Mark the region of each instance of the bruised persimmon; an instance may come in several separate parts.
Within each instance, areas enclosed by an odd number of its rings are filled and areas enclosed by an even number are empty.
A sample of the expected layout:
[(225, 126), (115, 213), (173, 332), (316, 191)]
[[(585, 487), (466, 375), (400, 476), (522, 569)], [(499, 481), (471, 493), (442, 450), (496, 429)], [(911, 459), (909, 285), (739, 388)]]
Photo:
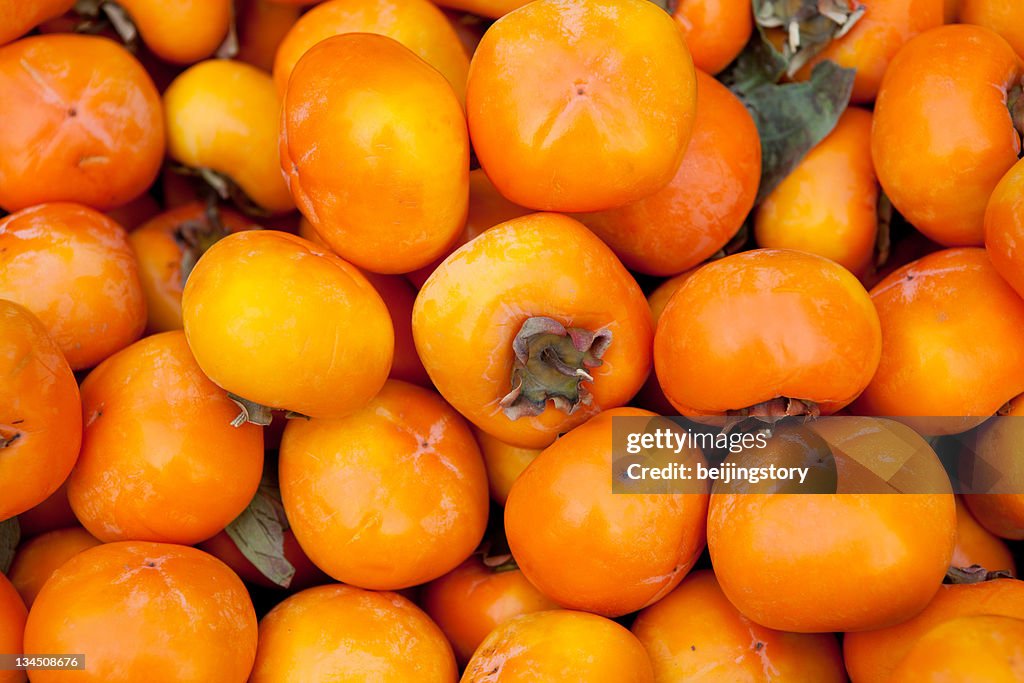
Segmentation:
[(1024, 680), (1024, 620), (1010, 617), (989, 615), (977, 615), (952, 619), (937, 626), (916, 641), (893, 674), (890, 683), (945, 683), (949, 681), (960, 683), (1014, 683)]
[(517, 204), (540, 210), (581, 212), (605, 210), (642, 199), (667, 184), (678, 169), (691, 134), (696, 106), (696, 85), (693, 65), (681, 31), (666, 11), (646, 0), (537, 0), (507, 14), (486, 32), (471, 60), (467, 91), (467, 111), (473, 146), (482, 167), (502, 194)]
[[(0, 572), (0, 649), (6, 654), (21, 654), (27, 613), (25, 605), (14, 587), (4, 574)], [(24, 671), (18, 670), (1, 670), (0, 675), (0, 683), (24, 683), (27, 679)]]
[(79, 525), (71, 528), (53, 530), (34, 537), (19, 545), (8, 573), (9, 578), (21, 596), (26, 606), (30, 608), (40, 590), (55, 570), (80, 552), (100, 544), (98, 540)]
[(0, 206), (10, 212), (46, 202), (76, 201), (101, 210), (115, 208), (139, 196), (155, 179), (164, 155), (165, 140), (163, 116), (159, 95), (144, 67), (125, 49), (107, 38), (68, 34), (31, 36), (0, 48), (0, 121)]
[(696, 67), (711, 74), (719, 73), (736, 58), (746, 45), (751, 35), (754, 23), (750, 3), (746, 0), (678, 0), (674, 5), (673, 16), (681, 28)]
[(184, 330), (199, 366), (214, 382), (231, 393), (264, 406), (294, 411), (310, 417), (339, 417), (362, 407), (376, 394), (386, 380), (393, 356), (394, 334), (388, 311), (377, 292), (357, 269), (334, 254), (300, 237), (277, 231), (266, 230), (237, 232), (217, 242), (201, 257), (187, 280), (182, 300)]
[(0, 299), (0, 395), (0, 489), (5, 493), (0, 500), (0, 521), (24, 512), (43, 502), (61, 486), (77, 459), (81, 440), (82, 413), (78, 387), (71, 370), (60, 351), (43, 326), (28, 310), (10, 301)]
[(603, 409), (625, 404), (642, 384), (650, 366), (651, 319), (641, 289), (610, 250), (596, 236), (575, 220), (556, 214), (532, 214), (493, 227), (452, 253), (434, 272), (420, 291), (413, 310), (413, 333), (421, 361), (441, 395), (478, 427), (508, 444), (539, 449)]
[(294, 67), (285, 94), (280, 133), (280, 163), (297, 206), (332, 250), (361, 268), (380, 273), (402, 273), (422, 267), (444, 253), (464, 225), (468, 201), (469, 141), (463, 110), (450, 84), (432, 67), (403, 45), (383, 35), (360, 33), (329, 37), (308, 50)]
[(732, 255), (710, 263), (695, 271), (671, 298), (659, 320), (653, 351), (658, 380), (669, 401), (684, 415), (701, 416), (763, 412), (765, 404), (782, 399), (802, 405), (798, 412), (831, 414), (850, 403), (866, 387), (877, 367), (882, 341), (878, 317), (864, 288), (849, 271), (832, 261), (816, 255), (788, 250), (759, 249)]
[(739, 99), (712, 77), (697, 70), (698, 97), (692, 137), (674, 177), (665, 187), (634, 203), (597, 213), (578, 215), (580, 219), (608, 244), (630, 270), (655, 275), (675, 275), (707, 259), (723, 248), (741, 227), (754, 203), (761, 174), (761, 147), (756, 126), (749, 112)]

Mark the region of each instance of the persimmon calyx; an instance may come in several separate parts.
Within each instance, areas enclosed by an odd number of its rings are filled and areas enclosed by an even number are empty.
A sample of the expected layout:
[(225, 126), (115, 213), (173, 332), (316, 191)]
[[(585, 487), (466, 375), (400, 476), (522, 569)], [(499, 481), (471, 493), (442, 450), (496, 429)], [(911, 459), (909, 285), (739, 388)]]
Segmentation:
[(240, 413), (231, 421), (231, 425), (236, 428), (248, 423), (264, 426), (271, 424), (272, 418), (272, 409), (269, 407), (236, 395), (229, 392), (227, 397), (239, 407)]
[(115, 31), (126, 47), (133, 51), (137, 48), (138, 38), (138, 29), (128, 13), (122, 6), (109, 0), (78, 0), (74, 7), (75, 12), (86, 20), (75, 28), (76, 32), (87, 33), (99, 33), (103, 28), (103, 22), (107, 22)]
[(612, 341), (612, 332), (607, 329), (592, 331), (581, 328), (568, 328), (552, 318), (540, 316), (526, 319), (512, 343), (515, 359), (511, 379), (511, 391), (499, 402), (508, 419), (539, 415), (544, 411), (548, 400), (552, 401), (554, 407), (570, 415), (581, 405), (590, 405), (593, 396), (583, 382), (592, 382), (594, 378), (589, 371), (603, 364), (602, 356)]
[(201, 256), (215, 243), (228, 235), (228, 231), (222, 221), (218, 207), (215, 202), (208, 202), (202, 219), (185, 221), (178, 225), (173, 232), (173, 238), (182, 250), (181, 273), (181, 281), (183, 287), (191, 272)]
[(969, 567), (959, 567), (951, 566), (948, 570), (945, 579), (945, 583), (956, 584), (975, 584), (997, 579), (1013, 578), (1012, 573), (1008, 570), (990, 571), (979, 565), (976, 564)]
[(1024, 137), (1024, 76), (1020, 81), (1010, 89), (1007, 95), (1007, 105), (1015, 128), (1022, 137)]
[(865, 13), (866, 7), (860, 2), (849, 2), (845, 0), (755, 0), (755, 20), (761, 29), (781, 29), (786, 37), (783, 47), (783, 55), (787, 63), (786, 72), (791, 78), (833, 41), (847, 34)]
[(209, 199), (211, 194), (224, 201), (230, 201), (245, 214), (258, 218), (270, 216), (270, 212), (255, 202), (230, 176), (207, 167), (193, 167), (176, 163), (170, 165), (170, 170), (180, 175), (197, 179), (199, 183), (199, 188)]
[(761, 421), (771, 423), (790, 417), (805, 417), (814, 418), (819, 416), (820, 410), (815, 402), (785, 397), (777, 397), (742, 409), (728, 411), (727, 415), (731, 417), (746, 418), (755, 418)]

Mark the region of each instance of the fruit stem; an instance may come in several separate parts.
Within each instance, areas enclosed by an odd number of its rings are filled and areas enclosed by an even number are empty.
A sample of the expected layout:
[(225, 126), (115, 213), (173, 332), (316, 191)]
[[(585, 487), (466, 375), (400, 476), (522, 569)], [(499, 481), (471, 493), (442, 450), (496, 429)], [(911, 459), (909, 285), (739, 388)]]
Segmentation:
[(945, 583), (956, 584), (973, 584), (998, 579), (1009, 578), (1013, 578), (1012, 573), (1007, 570), (990, 571), (979, 565), (976, 564), (969, 567), (957, 567), (951, 566), (948, 570), (945, 579)]
[(580, 328), (568, 328), (551, 318), (541, 316), (526, 319), (512, 343), (515, 358), (511, 379), (511, 390), (500, 402), (505, 415), (512, 420), (525, 416), (535, 416), (543, 412), (549, 399), (553, 402), (554, 407), (570, 415), (581, 405), (589, 405), (592, 400), (591, 393), (583, 383), (595, 381), (589, 370), (602, 365), (601, 357), (612, 341), (612, 332), (607, 329), (592, 331)]
[(264, 405), (249, 400), (228, 392), (228, 397), (239, 407), (240, 411), (239, 415), (234, 418), (230, 424), (234, 427), (240, 427), (246, 423), (250, 423), (262, 426), (266, 426), (270, 424), (272, 420), (272, 409)]
[(728, 411), (727, 415), (731, 417), (748, 418), (755, 418), (764, 422), (773, 423), (788, 417), (806, 417), (815, 418), (820, 415), (820, 410), (815, 402), (785, 397), (777, 397), (742, 409)]

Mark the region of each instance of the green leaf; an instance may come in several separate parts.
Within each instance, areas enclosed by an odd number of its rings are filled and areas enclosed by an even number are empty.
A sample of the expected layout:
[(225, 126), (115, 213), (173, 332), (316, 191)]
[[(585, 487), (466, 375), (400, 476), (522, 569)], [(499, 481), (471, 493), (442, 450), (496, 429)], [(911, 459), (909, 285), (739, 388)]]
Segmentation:
[(284, 532), (289, 528), (279, 493), (273, 484), (265, 482), (260, 487), (247, 509), (224, 530), (245, 557), (270, 581), (283, 588), (289, 588), (295, 573), (295, 567), (284, 556)]
[(10, 568), (12, 562), (21, 537), (19, 524), (16, 516), (0, 522), (0, 573), (6, 574)]

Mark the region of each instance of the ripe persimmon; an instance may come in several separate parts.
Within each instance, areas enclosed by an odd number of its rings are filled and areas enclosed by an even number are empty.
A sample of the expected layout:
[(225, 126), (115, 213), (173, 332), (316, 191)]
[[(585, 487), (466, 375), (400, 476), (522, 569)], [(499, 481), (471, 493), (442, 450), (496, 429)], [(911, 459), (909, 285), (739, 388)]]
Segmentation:
[(261, 480), (263, 460), (262, 428), (254, 424), (231, 425), (239, 407), (199, 369), (181, 330), (146, 337), (111, 357), (94, 369), (82, 383), (82, 404), (85, 423), (81, 453), (68, 482), (68, 497), (75, 514), (87, 530), (102, 541), (138, 540), (193, 544), (211, 537), (235, 519), (248, 506)]
[(0, 298), (0, 375), (4, 380), (0, 385), (0, 489), (5, 493), (0, 500), (0, 521), (24, 512), (43, 502), (61, 486), (77, 460), (81, 439), (82, 414), (78, 386), (71, 370), (60, 351), (43, 326), (26, 308)]
[(481, 430), (473, 428), (486, 466), (490, 494), (493, 501), (504, 507), (511, 488), (515, 481), (526, 468), (541, 453), (543, 449), (524, 448), (505, 443)]
[(643, 383), (650, 366), (651, 318), (640, 288), (611, 251), (596, 236), (575, 220), (556, 214), (534, 214), (509, 221), (486, 231), (451, 254), (421, 288), (413, 310), (413, 333), (421, 361), (443, 397), (478, 427), (508, 444), (538, 449), (603, 409), (625, 404)]
[(46, 21), (57, 17), (71, 9), (76, 0), (41, 0), (33, 2), (26, 2), (22, 0), (1, 0), (0, 5), (0, 45), (5, 44), (21, 36)]
[(459, 674), (451, 647), (438, 627), (414, 604), (396, 593), (369, 591), (346, 585), (334, 584), (307, 589), (282, 601), (264, 617), (259, 626), (259, 645), (255, 665), (248, 683), (307, 683), (314, 680), (369, 681), (380, 683), (455, 683)]
[(1006, 543), (979, 523), (959, 496), (957, 502), (957, 542), (950, 566), (962, 568), (978, 565), (992, 572), (1007, 571), (1016, 576), (1016, 568), (1013, 556)]
[(316, 44), (330, 37), (348, 33), (368, 33), (386, 36), (400, 43), (442, 74), (454, 89), (460, 101), (464, 99), (469, 60), (453, 28), (438, 7), (428, 0), (326, 0), (304, 14), (288, 32), (277, 51), (273, 68), (274, 80), (279, 93), (284, 94), (291, 74), (298, 60)]
[(593, 214), (582, 214), (577, 217), (607, 243), (630, 270), (655, 275), (674, 275), (697, 265), (723, 248), (741, 227), (754, 203), (761, 174), (761, 148), (757, 128), (749, 112), (739, 99), (713, 77), (697, 70), (698, 97), (692, 137), (675, 175), (665, 187), (642, 199), (628, 205)]
[(182, 300), (184, 330), (199, 366), (214, 382), (231, 393), (269, 407), (290, 410), (312, 417), (338, 417), (364, 406), (386, 381), (393, 354), (394, 334), (387, 308), (373, 287), (357, 269), (334, 254), (296, 236), (275, 230), (237, 232), (217, 242), (199, 260), (186, 283)]
[(988, 492), (981, 491), (964, 496), (964, 500), (973, 515), (984, 528), (1002, 538), (1017, 540), (1024, 539), (1024, 465), (1022, 459), (1021, 440), (1024, 433), (1024, 396), (1018, 396), (999, 412), (999, 416), (981, 427), (971, 445), (976, 458), (968, 461), (974, 467), (969, 471), (964, 471), (960, 474), (969, 481), (977, 481), (982, 484), (990, 481), (993, 472), (998, 475), (994, 487)]
[(978, 615), (952, 619), (938, 625), (916, 641), (893, 674), (890, 683), (945, 683), (952, 680), (961, 683), (1016, 683), (1024, 679), (1024, 620), (1002, 616)]
[(496, 628), (510, 619), (528, 613), (558, 609), (558, 605), (538, 591), (518, 569), (500, 568), (496, 570), (485, 566), (478, 556), (472, 556), (458, 567), (423, 587), (420, 600), (423, 608), (441, 629), (452, 645), (459, 665), (465, 665), (483, 640)]
[(669, 183), (678, 168), (691, 135), (696, 105), (696, 85), (693, 65), (681, 31), (665, 11), (645, 0), (582, 0), (570, 3), (554, 0), (537, 0), (507, 14), (486, 32), (471, 60), (467, 91), (467, 111), (473, 146), (481, 165), (504, 197), (520, 205), (540, 210), (581, 212), (605, 210), (642, 199)]
[(711, 74), (718, 74), (735, 59), (746, 45), (752, 33), (753, 23), (751, 4), (745, 0), (678, 0), (674, 5), (673, 16), (681, 28), (696, 67)]
[(564, 610), (555, 610), (527, 614), (507, 621), (491, 632), (476, 651), (465, 670), (461, 683), (534, 683), (538, 681), (563, 681), (567, 683), (654, 683), (655, 679), (650, 660), (641, 643), (624, 627), (608, 619), (589, 613)]
[(433, 391), (391, 379), (363, 409), (341, 419), (291, 420), (285, 429), (280, 452), (280, 486), (285, 512), (302, 549), (319, 568), (343, 583), (379, 590), (392, 590), (417, 585), (447, 573), (467, 558), (479, 544), (487, 524), (488, 504), (486, 471), (476, 443), (466, 422)]
[(99, 545), (99, 541), (80, 526), (50, 531), (27, 540), (19, 545), (8, 573), (8, 577), (17, 590), (26, 606), (30, 608), (39, 591), (55, 570), (77, 554), (89, 548)]
[(874, 111), (872, 138), (872, 156), (880, 183), (893, 205), (909, 222), (935, 242), (948, 246), (977, 246), (984, 242), (984, 214), (989, 198), (1000, 179), (1016, 163), (1021, 144), (1008, 108), (1008, 92), (1021, 81), (1022, 63), (1007, 42), (993, 31), (979, 26), (949, 25), (930, 30), (909, 41), (893, 60), (883, 80)]
[(882, 356), (875, 376), (850, 410), (867, 415), (922, 417), (906, 421), (927, 433), (958, 433), (981, 423), (1024, 390), (1024, 352), (1017, 340), (1024, 325), (1024, 301), (999, 275), (982, 248), (960, 248), (930, 254), (895, 271), (870, 291), (882, 325)]
[(1020, 161), (1013, 166), (997, 184), (989, 199), (984, 217), (985, 247), (992, 264), (1003, 278), (1012, 286), (1020, 296), (1024, 297), (1024, 250), (1021, 246), (1024, 242), (1024, 161)]
[(91, 683), (211, 683), (245, 683), (256, 655), (257, 625), (254, 608), (241, 580), (222, 562), (195, 548), (161, 543), (119, 542), (100, 545), (79, 553), (57, 569), (39, 592), (25, 627), (25, 654), (84, 653), (87, 665), (83, 671), (33, 670), (32, 683), (63, 683), (70, 680)]
[(175, 0), (172, 5), (163, 0), (117, 0), (117, 4), (125, 10), (143, 42), (161, 60), (177, 64), (190, 64), (211, 56), (226, 38), (233, 18), (233, 6), (231, 0)]
[(838, 643), (833, 634), (798, 634), (772, 630), (748, 620), (727, 600), (712, 571), (702, 570), (691, 574), (671, 593), (639, 613), (631, 628), (650, 655), (658, 683), (717, 683), (724, 680), (747, 683), (769, 680), (813, 681), (817, 683), (843, 683), (847, 680)]
[(285, 94), (280, 136), (280, 162), (296, 204), (327, 244), (337, 253), (361, 268), (382, 273), (402, 273), (422, 267), (444, 253), (462, 228), (468, 205), (469, 142), (464, 113), (453, 88), (436, 70), (391, 37), (362, 33), (334, 36), (320, 42), (303, 55), (293, 70)]
[[(27, 613), (26, 607), (17, 591), (4, 574), (0, 572), (0, 650), (5, 654), (21, 654), (23, 650), (23, 636)], [(0, 675), (0, 683), (24, 683), (27, 679), (24, 671), (18, 670), (1, 670)]]
[(240, 6), (236, 3), (236, 22), (238, 34), (239, 49), (235, 58), (268, 72), (272, 71), (277, 51), (285, 36), (301, 15), (301, 9), (295, 5), (276, 3), (271, 0), (242, 0)]
[(832, 261), (816, 255), (788, 250), (759, 249), (732, 255), (710, 263), (697, 270), (671, 298), (659, 320), (653, 351), (658, 380), (667, 398), (685, 416), (703, 416), (762, 411), (764, 404), (779, 399), (801, 402), (807, 411), (831, 414), (850, 403), (866, 387), (877, 367), (882, 345), (878, 316), (865, 289), (849, 271)]
[(238, 186), (245, 197), (236, 197), (241, 203), (253, 202), (259, 208), (270, 213), (281, 213), (293, 210), (294, 204), (280, 170), (277, 145), (281, 106), (277, 92), (269, 75), (255, 67), (239, 61), (215, 59), (194, 65), (175, 78), (163, 96), (168, 135), (168, 155), (175, 161), (197, 170), (205, 169), (225, 176)]
[(496, 19), (526, 4), (530, 0), (438, 0), (437, 4), (442, 7), (459, 10), (483, 17)]
[(761, 247), (799, 250), (817, 254), (835, 261), (857, 275), (865, 275), (872, 262), (877, 235), (879, 189), (871, 158), (871, 113), (852, 106), (844, 112), (832, 132), (808, 153), (800, 163), (765, 199), (757, 209), (754, 226), (756, 241)]
[(958, 9), (958, 18), (960, 23), (984, 26), (993, 30), (1004, 38), (1021, 58), (1024, 59), (1024, 5), (1014, 0), (959, 0)]

